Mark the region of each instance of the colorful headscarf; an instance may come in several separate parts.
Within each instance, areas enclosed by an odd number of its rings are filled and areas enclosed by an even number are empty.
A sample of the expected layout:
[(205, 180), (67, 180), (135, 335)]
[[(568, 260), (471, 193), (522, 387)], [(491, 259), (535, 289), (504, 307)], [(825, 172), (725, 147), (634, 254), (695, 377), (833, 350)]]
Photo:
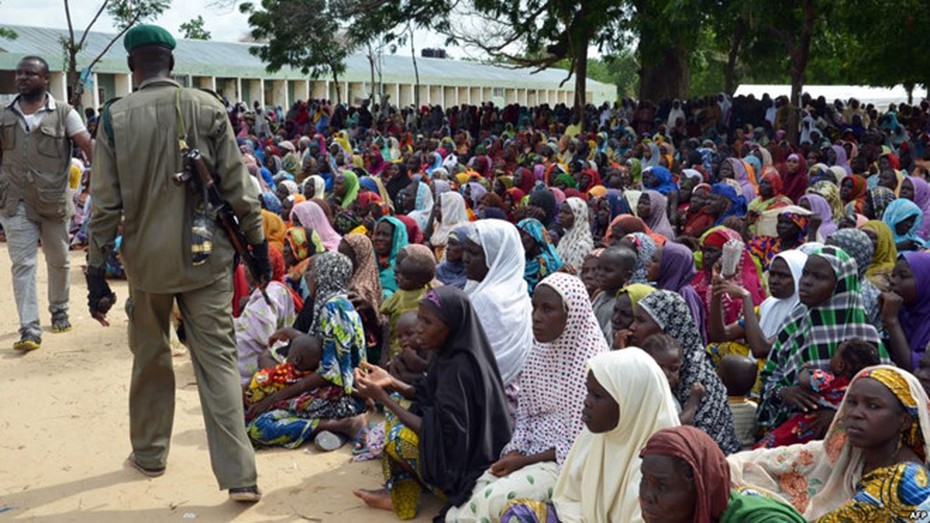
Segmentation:
[(726, 455), (742, 449), (735, 435), (732, 413), (728, 407), (727, 392), (712, 363), (705, 353), (704, 344), (696, 324), (685, 301), (678, 293), (666, 290), (656, 290), (640, 300), (638, 307), (651, 317), (664, 333), (676, 339), (682, 346), (682, 361), (679, 382), (671, 391), (681, 405), (685, 404), (691, 396), (691, 388), (696, 383), (702, 383), (706, 392), (694, 417), (693, 425), (707, 433), (717, 444)]
[(398, 252), (409, 243), (407, 229), (404, 223), (392, 216), (386, 216), (379, 219), (377, 223), (387, 223), (393, 227), (391, 246), (391, 250), (386, 258), (381, 258), (376, 256), (378, 267), (383, 299), (387, 299), (398, 289), (395, 277), (396, 261), (396, 257)]
[(579, 198), (568, 198), (565, 203), (570, 209), (574, 218), (573, 226), (567, 230), (557, 246), (557, 252), (565, 265), (579, 272), (586, 256), (595, 247), (588, 222), (589, 213), (587, 204)]
[(629, 283), (636, 283), (647, 284), (649, 283), (646, 275), (656, 249), (656, 243), (648, 234), (637, 232), (624, 236), (624, 239), (631, 242), (637, 254), (637, 262), (632, 276)]
[(326, 250), (333, 251), (337, 250), (341, 237), (333, 228), (321, 206), (313, 201), (307, 201), (298, 204), (293, 207), (290, 214), (290, 218), (293, 222), (296, 218), (301, 226), (317, 233)]
[(820, 257), (830, 263), (835, 275), (836, 283), (832, 296), (823, 303), (811, 307), (805, 306), (795, 308), (786, 320), (777, 338), (760, 377), (763, 383), (762, 396), (757, 416), (758, 423), (764, 427), (775, 427), (786, 421), (794, 408), (782, 402), (775, 394), (777, 389), (795, 384), (800, 371), (806, 364), (821, 369), (829, 369), (829, 362), (840, 343), (856, 337), (876, 345), (883, 361), (889, 361), (887, 353), (875, 328), (867, 322), (862, 300), (858, 269), (855, 261), (844, 251), (838, 247), (826, 246), (816, 250), (810, 255)]
[(890, 228), (882, 220), (869, 220), (861, 228), (868, 229), (875, 233), (877, 238), (877, 242), (872, 261), (865, 274), (874, 284), (880, 275), (889, 275), (892, 271), (898, 258), (898, 253), (893, 234)]
[(325, 252), (313, 257), (311, 272), (315, 286), (313, 321), (308, 333), (313, 336), (322, 337), (321, 323), (324, 310), (327, 306), (329, 301), (339, 296), (347, 297), (349, 284), (352, 274), (352, 264), (348, 257), (338, 252)]
[(532, 295), (538, 282), (562, 267), (563, 263), (551, 241), (548, 233), (540, 221), (533, 218), (528, 218), (520, 221), (517, 226), (522, 232), (529, 235), (539, 248), (539, 254), (532, 259), (527, 258), (524, 273), (524, 278), (527, 283), (529, 295)]
[(360, 187), (359, 179), (355, 172), (349, 170), (336, 173), (336, 179), (343, 181), (345, 188), (345, 192), (340, 203), (340, 207), (347, 208), (355, 201), (358, 195)]
[(745, 197), (739, 194), (731, 185), (724, 182), (720, 182), (713, 185), (711, 189), (711, 194), (721, 196), (727, 199), (730, 203), (729, 208), (718, 218), (714, 225), (721, 225), (725, 219), (733, 216), (742, 218), (747, 213), (747, 201)]
[(830, 207), (832, 215), (834, 221), (841, 221), (846, 215), (845, 208), (843, 205), (837, 185), (827, 180), (821, 180), (811, 185), (807, 192), (817, 194), (823, 197), (828, 203)]
[(892, 190), (882, 186), (870, 188), (867, 195), (867, 197), (871, 203), (873, 214), (872, 219), (881, 220), (888, 205), (895, 200), (895, 196)]

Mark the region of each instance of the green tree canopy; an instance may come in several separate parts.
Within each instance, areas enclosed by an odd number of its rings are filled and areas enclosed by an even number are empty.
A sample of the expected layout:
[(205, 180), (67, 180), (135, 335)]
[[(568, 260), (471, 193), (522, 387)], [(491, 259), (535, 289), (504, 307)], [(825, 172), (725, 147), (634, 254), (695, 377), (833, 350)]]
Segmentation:
[(181, 24), (179, 30), (185, 39), (204, 40), (211, 40), (211, 33), (205, 29), (205, 22), (202, 16), (198, 15), (197, 17)]

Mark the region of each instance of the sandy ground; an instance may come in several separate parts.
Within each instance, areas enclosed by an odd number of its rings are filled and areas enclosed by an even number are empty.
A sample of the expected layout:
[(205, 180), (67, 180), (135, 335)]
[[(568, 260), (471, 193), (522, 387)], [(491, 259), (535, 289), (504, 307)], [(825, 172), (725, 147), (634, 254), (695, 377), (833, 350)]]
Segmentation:
[[(0, 399), (0, 521), (222, 521), (309, 521), (320, 522), (365, 521), (397, 521), (392, 513), (367, 508), (350, 492), (354, 488), (376, 488), (382, 483), (380, 462), (352, 463), (349, 447), (324, 455), (306, 446), (297, 450), (264, 449), (257, 452), (258, 479), (265, 496), (260, 503), (250, 506), (227, 501), (226, 493), (219, 491), (211, 471), (197, 390), (189, 358), (181, 351), (175, 358), (177, 396), (172, 446), (166, 475), (150, 480), (123, 464), (129, 453), (127, 392), (132, 359), (126, 342), (127, 319), (121, 308), (127, 295), (126, 282), (110, 282), (120, 301), (110, 314), (111, 326), (105, 329), (91, 319), (86, 309), (86, 288), (79, 268), (84, 262), (84, 252), (73, 252), (71, 258), (71, 320), (74, 328), (70, 333), (54, 334), (48, 330), (45, 266), (40, 254), (38, 274), (38, 295), (44, 329), (42, 349), (24, 355), (9, 348), (18, 338), (18, 318), (12, 294), (9, 258), (5, 242), (0, 247)], [(418, 521), (429, 521), (441, 504), (435, 497), (425, 494)]]

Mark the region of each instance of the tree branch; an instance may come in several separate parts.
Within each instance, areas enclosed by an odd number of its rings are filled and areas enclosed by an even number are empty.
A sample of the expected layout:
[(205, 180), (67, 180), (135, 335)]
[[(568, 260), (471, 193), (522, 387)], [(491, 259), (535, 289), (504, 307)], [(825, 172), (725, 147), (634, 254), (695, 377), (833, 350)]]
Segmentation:
[(69, 0), (64, 0), (64, 4), (68, 26), (70, 38), (70, 42), (73, 48), (74, 44), (74, 34), (69, 5)]
[[(78, 45), (78, 49), (82, 48), (84, 43), (91, 28), (99, 18), (109, 2), (109, 0), (104, 0), (97, 12), (85, 30)], [(69, 28), (70, 26), (70, 15), (69, 17)], [(73, 33), (72, 35), (72, 42), (73, 40)]]
[(94, 67), (110, 49), (131, 27), (133, 27), (138, 20), (139, 14), (137, 13), (130, 21), (130, 23), (115, 36), (107, 45), (91, 62), (87, 67), (89, 71)]

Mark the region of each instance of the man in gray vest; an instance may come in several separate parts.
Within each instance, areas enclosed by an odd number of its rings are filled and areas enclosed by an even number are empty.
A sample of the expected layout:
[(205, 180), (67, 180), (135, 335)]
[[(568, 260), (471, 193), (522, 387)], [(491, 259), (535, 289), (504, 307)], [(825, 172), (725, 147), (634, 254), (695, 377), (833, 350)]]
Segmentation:
[(91, 138), (77, 112), (64, 102), (55, 100), (47, 91), (49, 83), (49, 66), (43, 58), (28, 55), (17, 64), (15, 79), (19, 94), (0, 114), (0, 218), (7, 237), (9, 254), (12, 262), (13, 290), (20, 321), (20, 340), (12, 345), (15, 350), (30, 351), (40, 348), (41, 336), (36, 286), (37, 245), (41, 239), (48, 272), (48, 297), (53, 332), (65, 332), (72, 329), (68, 317), (69, 287), (69, 222), (74, 212), (69, 183), (69, 169), (73, 141), (83, 150), (87, 159), (91, 159)]

